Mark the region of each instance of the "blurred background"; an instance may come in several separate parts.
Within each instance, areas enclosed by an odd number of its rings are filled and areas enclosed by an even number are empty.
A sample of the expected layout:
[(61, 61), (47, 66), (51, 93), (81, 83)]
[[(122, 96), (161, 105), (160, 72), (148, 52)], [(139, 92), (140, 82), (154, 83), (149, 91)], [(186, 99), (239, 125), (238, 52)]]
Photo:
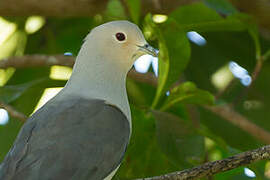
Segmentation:
[[(144, 0), (82, 0), (37, 1), (1, 0), (0, 5), (0, 163), (10, 148), (26, 118), (59, 92), (70, 76), (75, 58), (87, 33), (96, 26), (108, 21), (124, 19), (131, 21), (140, 27), (149, 43), (160, 50), (159, 59), (146, 55), (138, 59), (128, 76), (127, 85), (133, 120), (133, 133), (124, 162), (114, 178), (120, 180), (159, 175), (192, 167), (210, 161), (219, 160), (240, 152), (256, 148), (270, 143), (270, 17), (270, 0)], [(247, 167), (243, 167), (207, 178), (220, 180), (227, 179), (270, 179), (270, 161), (261, 161)]]

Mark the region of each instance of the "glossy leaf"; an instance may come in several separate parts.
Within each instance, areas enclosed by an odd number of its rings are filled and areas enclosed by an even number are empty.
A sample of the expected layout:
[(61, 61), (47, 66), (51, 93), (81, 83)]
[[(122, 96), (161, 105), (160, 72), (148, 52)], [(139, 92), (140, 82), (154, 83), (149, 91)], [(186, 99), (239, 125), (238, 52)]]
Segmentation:
[(159, 49), (159, 61), (158, 82), (158, 86), (155, 98), (152, 105), (152, 108), (156, 107), (161, 97), (165, 95), (165, 93), (174, 82), (178, 80), (181, 73), (187, 65), (190, 57), (190, 45), (185, 33), (185, 32), (177, 30), (176, 28), (168, 28), (170, 27), (165, 25), (161, 26), (154, 24), (149, 14), (146, 18), (147, 25), (151, 27), (156, 34), (158, 39)]
[[(156, 132), (157, 130), (157, 136), (159, 145), (162, 150), (167, 156), (171, 162), (180, 167), (187, 167), (198, 164), (203, 161), (204, 149), (204, 138), (196, 133), (196, 131), (186, 122), (178, 117), (173, 115), (169, 113), (157, 111), (152, 111), (153, 114), (156, 120), (157, 127)], [(196, 148), (193, 146), (196, 145)]]
[(209, 92), (204, 90), (198, 89), (194, 83), (190, 82), (186, 82), (181, 84), (180, 85), (173, 88), (170, 92), (170, 94), (167, 100), (164, 105), (164, 106), (160, 109), (165, 110), (178, 103), (187, 103), (203, 105), (213, 105), (214, 103), (214, 96), (210, 93)]
[(217, 12), (212, 9), (209, 8), (202, 3), (194, 3), (194, 4), (186, 6), (181, 7), (171, 13), (170, 17), (174, 19), (175, 21), (175, 26), (185, 31), (196, 31), (200, 32), (219, 31), (242, 31), (247, 29), (246, 24), (241, 21), (236, 15), (232, 15), (225, 18), (221, 17)]
[(224, 14), (229, 15), (235, 13), (239, 12), (238, 11), (228, 0), (204, 0), (204, 3), (211, 8), (212, 8), (218, 12)]
[(109, 0), (108, 5), (107, 3), (107, 8), (105, 13), (107, 18), (111, 20), (122, 18), (125, 18), (126, 15), (123, 7), (120, 0)]
[(131, 18), (134, 23), (138, 24), (139, 22), (141, 11), (141, 0), (128, 0), (124, 1), (126, 2), (129, 9), (129, 11)]
[(42, 83), (45, 79), (39, 79), (41, 80), (36, 80), (22, 84), (16, 85), (9, 85), (1, 87), (0, 88), (0, 99), (1, 101), (6, 103), (10, 103), (16, 100), (17, 99), (25, 92), (31, 87), (38, 84), (38, 83)]
[(153, 176), (177, 170), (178, 168), (171, 163), (166, 156), (160, 149), (157, 143), (156, 135), (155, 130), (155, 122), (153, 118), (142, 111), (132, 106), (131, 111), (132, 109), (132, 134), (125, 158), (119, 170), (114, 178), (115, 180), (120, 179), (132, 179), (142, 177)]

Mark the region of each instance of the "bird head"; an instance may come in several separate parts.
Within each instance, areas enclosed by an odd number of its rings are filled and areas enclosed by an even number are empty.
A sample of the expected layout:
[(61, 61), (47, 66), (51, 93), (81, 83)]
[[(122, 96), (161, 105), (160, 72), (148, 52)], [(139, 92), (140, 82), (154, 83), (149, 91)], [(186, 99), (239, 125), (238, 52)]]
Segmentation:
[(110, 61), (109, 64), (120, 66), (121, 68), (130, 69), (136, 59), (145, 54), (149, 54), (153, 56), (158, 56), (158, 51), (148, 44), (145, 39), (141, 31), (138, 26), (134, 24), (127, 21), (112, 21), (98, 26), (92, 30), (86, 38), (85, 41), (86, 44), (91, 44), (93, 49), (97, 56), (103, 56), (105, 61)]

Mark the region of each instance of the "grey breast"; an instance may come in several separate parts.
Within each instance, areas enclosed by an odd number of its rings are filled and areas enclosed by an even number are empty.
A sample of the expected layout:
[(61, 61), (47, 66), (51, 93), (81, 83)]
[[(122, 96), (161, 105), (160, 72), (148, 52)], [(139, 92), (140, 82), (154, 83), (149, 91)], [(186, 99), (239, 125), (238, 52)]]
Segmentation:
[(129, 123), (125, 115), (116, 107), (106, 104), (103, 100), (87, 99), (76, 97), (71, 97), (65, 100), (57, 100), (57, 96), (54, 100), (50, 101), (28, 119), (19, 134), (12, 148), (7, 155), (0, 167), (0, 180), (21, 180), (25, 179), (30, 180), (38, 180), (74, 179), (100, 180), (104, 178), (119, 165), (124, 155), (129, 140), (130, 130)]

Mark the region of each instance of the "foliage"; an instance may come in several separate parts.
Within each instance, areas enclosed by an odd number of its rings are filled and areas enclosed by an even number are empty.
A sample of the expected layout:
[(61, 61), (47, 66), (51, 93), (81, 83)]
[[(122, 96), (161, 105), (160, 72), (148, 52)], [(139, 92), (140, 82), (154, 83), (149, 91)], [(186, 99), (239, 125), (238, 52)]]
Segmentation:
[[(252, 72), (256, 63), (268, 49), (269, 54), (270, 42), (259, 35), (257, 25), (249, 15), (241, 13), (225, 0), (207, 0), (189, 5), (179, 7), (169, 14), (167, 20), (163, 23), (154, 23), (151, 13), (142, 18), (139, 0), (127, 0), (125, 8), (119, 0), (111, 0), (108, 5), (107, 11), (102, 14), (87, 18), (71, 18), (65, 19), (47, 18), (44, 26), (33, 34), (27, 34), (24, 28), (26, 18), (5, 18), (17, 24), (17, 28), (0, 47), (1, 48), (13, 42), (11, 47), (7, 51), (9, 56), (28, 54), (62, 54), (67, 51), (77, 54), (84, 37), (90, 29), (106, 21), (118, 19), (128, 19), (139, 25), (150, 43), (159, 48), (159, 61), (158, 84), (156, 88), (146, 84), (128, 79), (127, 86), (131, 107), (133, 122), (133, 132), (130, 144), (124, 161), (114, 179), (129, 179), (141, 177), (158, 175), (198, 165), (206, 161), (221, 159), (238, 152), (258, 147), (264, 143), (246, 132), (204, 109), (203, 106), (208, 105), (233, 103), (236, 110), (247, 117), (252, 122), (270, 131), (270, 108), (270, 85), (269, 81), (270, 66), (269, 61), (265, 62), (258, 78), (248, 90), (237, 81), (215, 101), (214, 97), (228, 85), (224, 82), (222, 88), (216, 86), (213, 77), (223, 67), (227, 67), (229, 61), (235, 61)], [(49, 78), (50, 71), (49, 67), (12, 70), (1, 70), (1, 74), (6, 76), (4, 86), (0, 87), (0, 101), (8, 103), (27, 115), (31, 114), (46, 88), (63, 86), (65, 81), (54, 80)], [(22, 124), (18, 119), (11, 118), (8, 124), (0, 126), (0, 160), (2, 160), (12, 144)], [(245, 175), (242, 167), (226, 173), (219, 174), (213, 179), (251, 179)], [(249, 167), (255, 172), (258, 179), (268, 179), (265, 175), (267, 162), (260, 162)], [(203, 46), (192, 43), (187, 36), (188, 31), (195, 31), (201, 34), (207, 41)], [(232, 75), (227, 73), (227, 78)], [(166, 92), (171, 93), (167, 97)]]

